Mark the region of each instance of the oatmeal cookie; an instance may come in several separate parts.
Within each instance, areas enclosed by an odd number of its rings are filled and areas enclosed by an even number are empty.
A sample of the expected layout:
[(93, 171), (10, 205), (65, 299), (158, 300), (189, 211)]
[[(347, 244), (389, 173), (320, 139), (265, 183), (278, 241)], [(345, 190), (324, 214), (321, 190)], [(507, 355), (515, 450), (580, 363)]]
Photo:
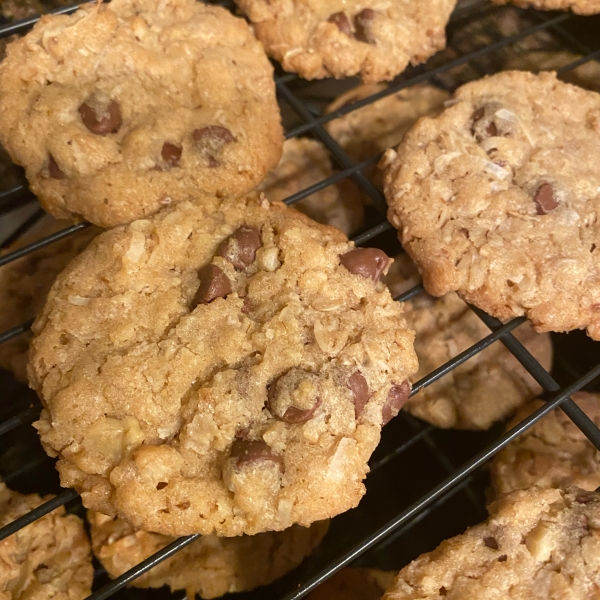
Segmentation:
[[(572, 485), (588, 490), (596, 490), (600, 485), (600, 453), (563, 411), (556, 409), (522, 433), (516, 439), (497, 454), (491, 465), (491, 475), (494, 492), (499, 496), (517, 489), (524, 489), (533, 485), (545, 487), (566, 487)], [(572, 397), (574, 402), (600, 427), (600, 393), (576, 392)], [(537, 399), (521, 409), (507, 428), (510, 429), (543, 405), (543, 401)]]
[[(88, 227), (55, 243), (46, 246), (35, 252), (0, 267), (0, 328), (2, 332), (21, 324), (35, 317), (44, 304), (46, 297), (55, 278), (60, 272), (101, 230), (96, 227)], [(19, 381), (27, 382), (26, 372), (27, 356), (31, 333), (27, 332), (0, 345), (0, 366), (12, 372)], [(25, 235), (20, 237), (17, 243), (8, 248), (8, 253), (70, 226), (68, 221), (58, 221), (48, 216), (44, 218)]]
[(497, 4), (506, 4), (510, 2), (520, 7), (533, 7), (542, 10), (572, 10), (575, 14), (588, 15), (600, 13), (600, 0), (491, 0)]
[(393, 585), (384, 596), (384, 600), (461, 600), (465, 599), (492, 600), (551, 599), (587, 600), (595, 597), (600, 583), (600, 536), (597, 532), (600, 528), (600, 494), (575, 488), (564, 490), (533, 487), (527, 490), (517, 491), (490, 505), (490, 517), (483, 523), (470, 528), (463, 534), (442, 542), (433, 552), (424, 554), (401, 570)]
[[(509, 416), (520, 406), (540, 393), (542, 389), (527, 371), (500, 342), (496, 342), (477, 354), (410, 398), (404, 408), (412, 414), (438, 427), (478, 430), (487, 429), (495, 422)], [(491, 332), (455, 293), (450, 292), (437, 300), (423, 293), (404, 303), (406, 320), (416, 334), (415, 349), (419, 362), (419, 370), (412, 380), (417, 381), (470, 347)], [(384, 281), (394, 297), (419, 283), (417, 268), (406, 254), (396, 256)], [(549, 334), (537, 334), (526, 322), (514, 331), (515, 336), (543, 366), (546, 370), (550, 370), (552, 362), (552, 346)]]
[[(320, 142), (306, 138), (294, 138), (286, 141), (283, 147), (283, 154), (279, 164), (266, 178), (258, 189), (265, 192), (271, 201), (283, 201), (290, 196), (328, 178), (334, 174), (328, 152)], [(363, 214), (363, 206), (357, 186), (347, 179), (335, 184), (331, 185), (294, 204), (293, 208), (298, 210), (320, 223), (335, 226), (349, 236), (362, 222)]]
[[(66, 515), (64, 507), (60, 507), (0, 542), (0, 599), (5, 600), (84, 600), (91, 592), (93, 574), (90, 547), (81, 519), (74, 515)], [(8, 489), (4, 483), (0, 483), (0, 528), (34, 509), (46, 500), (35, 494), (22, 495)]]
[(407, 380), (417, 369), (412, 332), (407, 328), (401, 308), (378, 277), (387, 271), (389, 260), (380, 249), (356, 249), (338, 229), (321, 225), (280, 203), (269, 203), (264, 194), (200, 203), (182, 202), (151, 217), (101, 234), (59, 276), (33, 329), (28, 378), (46, 406), (36, 424), (46, 451), (57, 456), (61, 483), (81, 491), (84, 506), (105, 514), (122, 516), (138, 529), (172, 535), (197, 533), (230, 536), (285, 529), (296, 523), (306, 526), (356, 506), (363, 494), (368, 459), (379, 441), (381, 426), (398, 413), (411, 388)]
[(307, 596), (307, 600), (380, 600), (384, 592), (393, 582), (396, 573), (366, 568), (345, 568), (333, 575)]
[(46, 210), (58, 218), (84, 219), (107, 228), (149, 215), (166, 205), (193, 195), (239, 195), (255, 187), (280, 158), (283, 138), (270, 63), (245, 22), (224, 9), (191, 0), (115, 0), (109, 4), (86, 4), (72, 16), (44, 16), (28, 35), (8, 46), (6, 60), (0, 66), (0, 140), (17, 163), (24, 166), (31, 186)]
[[(213, 536), (203, 536), (131, 582), (132, 586), (142, 588), (158, 588), (168, 585), (172, 591), (184, 589), (189, 600), (193, 600), (197, 594), (204, 599), (216, 598), (228, 593), (246, 591), (268, 584), (298, 566), (307, 555), (320, 543), (328, 528), (328, 521), (314, 523), (308, 529), (295, 525), (281, 532), (266, 532), (251, 536), (228, 538)], [(125, 521), (89, 511), (88, 516), (91, 526), (92, 550), (112, 578), (117, 577), (163, 548), (176, 539), (164, 535), (135, 530)]]
[(557, 80), (553, 73), (534, 74), (509, 70), (463, 86), (456, 92), (454, 102), (436, 118), (422, 118), (395, 151), (388, 151), (382, 161), (390, 220), (398, 229), (401, 243), (422, 270), (426, 290), (436, 297), (455, 290), (465, 300), (503, 320), (526, 314), (538, 331), (565, 331), (582, 328), (594, 339), (600, 339), (600, 224), (595, 216), (600, 212), (600, 173), (591, 157), (600, 153), (600, 95)]
[(427, 3), (416, 0), (404, 0), (393, 2), (386, 0), (235, 0), (253, 24), (257, 36), (263, 43), (267, 52), (281, 63), (284, 70), (294, 72), (306, 79), (360, 75), (365, 82), (390, 80), (405, 69), (409, 63), (416, 64), (423, 62), (438, 50), (445, 46), (445, 26), (457, 0), (431, 0)]

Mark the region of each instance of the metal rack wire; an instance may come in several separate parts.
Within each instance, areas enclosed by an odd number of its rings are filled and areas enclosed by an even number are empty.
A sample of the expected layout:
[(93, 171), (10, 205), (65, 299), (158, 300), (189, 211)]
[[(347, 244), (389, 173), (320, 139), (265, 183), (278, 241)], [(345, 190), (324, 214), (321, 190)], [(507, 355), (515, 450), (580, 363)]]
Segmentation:
[[(475, 308), (470, 307), (491, 331), (487, 336), (413, 385), (413, 395), (494, 343), (502, 343), (545, 390), (547, 403), (505, 434), (497, 426), (487, 433), (443, 432), (403, 413), (385, 429), (381, 444), (373, 456), (367, 484), (368, 492), (358, 509), (337, 517), (324, 544), (297, 570), (265, 589), (236, 596), (240, 598), (277, 598), (299, 600), (336, 571), (354, 562), (387, 568), (398, 567), (447, 536), (460, 532), (465, 526), (484, 518), (486, 474), (481, 468), (489, 458), (543, 416), (559, 406), (600, 450), (600, 431), (569, 397), (572, 393), (594, 383), (600, 376), (600, 344), (587, 344), (589, 369), (569, 362), (564, 354), (557, 353), (556, 377), (547, 372), (512, 334), (526, 319), (518, 318), (504, 324)], [(576, 33), (585, 21), (568, 13), (541, 13), (513, 8), (494, 7), (483, 0), (465, 0), (459, 3), (449, 23), (448, 49), (426, 65), (411, 68), (381, 92), (327, 114), (322, 110), (327, 99), (314, 92), (315, 84), (279, 71), (276, 82), (279, 100), (292, 114), (285, 138), (307, 134), (319, 140), (326, 147), (339, 170), (334, 175), (286, 199), (290, 205), (346, 178), (351, 178), (373, 202), (371, 213), (354, 239), (357, 244), (389, 247), (395, 235), (385, 217), (385, 197), (362, 171), (378, 161), (377, 155), (356, 164), (324, 128), (325, 124), (388, 95), (424, 82), (452, 89), (452, 72), (465, 68), (469, 79), (495, 71), (494, 56), (517, 47), (522, 41), (542, 32), (550, 36), (558, 48), (585, 55), (558, 70), (564, 74), (600, 56), (600, 47), (588, 47)], [(39, 403), (33, 402), (23, 409), (24, 389), (13, 386), (4, 401), (5, 420), (0, 423), (0, 451), (7, 451), (39, 413)], [(91, 599), (99, 600), (115, 596), (124, 586), (198, 537), (188, 536), (176, 540), (117, 579), (109, 582), (100, 568)], [(1, 540), (61, 505), (77, 503), (78, 493), (67, 490), (0, 530)], [(89, 225), (83, 222), (0, 256), (1, 267), (73, 234)], [(8, 218), (17, 207), (36, 202), (23, 181), (0, 192), (0, 218)], [(38, 452), (8, 473), (0, 467), (0, 474), (6, 482), (23, 481), (41, 470), (52, 470), (52, 461)], [(522, 17), (520, 29), (509, 37), (501, 34), (485, 20), (508, 9)], [(485, 44), (464, 49), (459, 35), (465, 26), (480, 22), (487, 36)], [(2, 248), (13, 243), (44, 214), (36, 209), (5, 238)], [(0, 38), (26, 32), (38, 19), (32, 18), (0, 26)], [(31, 325), (31, 319), (0, 333), (0, 345), (24, 333)], [(424, 292), (421, 283), (396, 298), (400, 303)], [(569, 343), (582, 344), (582, 337), (571, 333)], [(159, 597), (156, 592), (144, 590), (139, 597)], [(61, 14), (74, 11), (75, 5), (54, 11)], [(408, 456), (422, 468), (411, 471)], [(433, 526), (440, 528), (432, 534), (420, 536)], [(394, 551), (400, 562), (389, 564)], [(371, 513), (374, 506), (379, 514), (375, 518)], [(229, 2), (214, 2), (231, 8)], [(454, 518), (462, 510), (462, 519)]]

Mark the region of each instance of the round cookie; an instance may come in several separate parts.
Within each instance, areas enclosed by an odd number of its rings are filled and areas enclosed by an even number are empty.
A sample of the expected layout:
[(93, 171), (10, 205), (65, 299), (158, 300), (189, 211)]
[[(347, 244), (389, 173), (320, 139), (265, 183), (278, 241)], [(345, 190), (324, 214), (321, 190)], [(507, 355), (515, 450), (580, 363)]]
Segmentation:
[[(557, 488), (574, 485), (586, 490), (596, 490), (600, 485), (600, 454), (593, 445), (563, 411), (558, 409), (553, 411), (525, 431), (496, 455), (491, 465), (491, 476), (494, 492), (498, 496), (534, 485)], [(600, 426), (600, 395), (596, 393), (578, 392), (572, 395), (574, 401), (596, 424)], [(510, 429), (544, 404), (542, 400), (536, 400), (521, 409), (507, 428)]]
[(422, 555), (400, 571), (394, 583), (384, 596), (384, 600), (459, 600), (470, 598), (481, 600), (563, 599), (576, 600), (589, 600), (595, 596), (600, 578), (600, 537), (597, 532), (600, 527), (600, 495), (575, 488), (566, 490), (534, 488), (514, 492), (489, 506), (490, 516), (485, 522), (470, 528), (463, 534), (442, 542), (434, 551)]
[(306, 79), (360, 75), (365, 82), (374, 82), (392, 79), (409, 65), (423, 62), (438, 50), (445, 46), (445, 27), (457, 0), (431, 0), (425, 3), (418, 0), (404, 0), (397, 2), (381, 0), (234, 0), (251, 21), (257, 36), (263, 43), (267, 52), (281, 63), (284, 70), (294, 72)]
[[(64, 507), (60, 507), (0, 542), (0, 599), (5, 600), (82, 600), (91, 594), (93, 574), (90, 545), (85, 533), (83, 523), (76, 515), (66, 515)], [(36, 494), (23, 495), (8, 489), (4, 483), (0, 483), (0, 528), (29, 512), (46, 501)]]
[[(0, 304), (3, 308), (0, 312), (0, 331), (5, 331), (35, 317), (43, 306), (50, 287), (59, 273), (101, 230), (96, 227), (89, 227), (1, 267), (0, 268)], [(27, 356), (31, 333), (27, 332), (0, 345), (0, 366), (14, 373), (18, 380), (27, 382), (26, 370)], [(50, 217), (44, 217), (41, 221), (29, 230), (26, 235), (20, 237), (17, 244), (8, 247), (7, 252), (15, 250), (70, 226), (67, 221), (58, 221)]]
[(263, 194), (200, 203), (182, 202), (151, 217), (103, 233), (60, 274), (36, 323), (30, 351), (29, 379), (46, 406), (36, 424), (46, 451), (57, 456), (62, 485), (77, 488), (86, 507), (127, 519), (135, 528), (172, 535), (197, 533), (230, 536), (285, 529), (296, 523), (307, 526), (356, 506), (364, 492), (367, 461), (379, 441), (381, 426), (398, 413), (411, 388), (407, 380), (417, 369), (412, 332), (379, 276), (387, 270), (388, 258), (378, 249), (356, 249), (339, 230), (317, 224), (281, 203), (270, 203)]
[(333, 575), (307, 596), (307, 600), (380, 600), (384, 592), (393, 582), (396, 573), (366, 568), (344, 568)]
[[(306, 138), (291, 138), (284, 143), (282, 157), (277, 167), (269, 173), (258, 189), (266, 193), (271, 201), (283, 201), (292, 195), (328, 178), (334, 174), (328, 152), (320, 142)], [(363, 207), (357, 187), (350, 180), (346, 179), (329, 186), (293, 204), (293, 208), (307, 215), (319, 223), (335, 226), (347, 235), (355, 231), (362, 221), (363, 215)]]
[[(220, 538), (216, 536), (203, 536), (130, 583), (133, 587), (144, 588), (158, 588), (168, 585), (172, 591), (184, 589), (188, 598), (193, 599), (197, 594), (204, 599), (216, 598), (228, 593), (246, 591), (268, 584), (298, 566), (321, 541), (328, 529), (328, 521), (314, 523), (308, 529), (295, 525), (283, 532), (266, 532), (251, 536), (243, 536), (232, 538)], [(175, 539), (164, 535), (135, 530), (123, 520), (88, 511), (93, 552), (112, 578), (117, 577), (163, 548)]]
[(143, 217), (190, 195), (238, 195), (253, 189), (280, 159), (283, 140), (271, 66), (259, 42), (255, 40), (246, 22), (224, 9), (191, 0), (115, 0), (109, 4), (86, 4), (73, 15), (44, 16), (27, 36), (11, 44), (0, 67), (0, 140), (15, 161), (25, 167), (30, 186), (48, 212), (59, 218), (85, 219), (107, 228)]
[[(408, 412), (438, 427), (477, 430), (488, 429), (493, 423), (509, 416), (520, 406), (543, 391), (527, 371), (500, 342), (496, 342), (454, 369), (410, 398), (404, 408)], [(410, 328), (416, 332), (415, 349), (419, 363), (419, 370), (411, 379), (417, 381), (487, 336), (491, 331), (455, 293), (451, 292), (438, 299), (422, 294), (404, 303), (405, 317)], [(414, 286), (420, 279), (415, 265), (405, 253), (396, 257), (384, 281), (390, 289), (392, 296), (396, 296)], [(552, 362), (552, 347), (550, 334), (536, 334), (529, 324), (525, 323), (514, 331), (514, 335), (542, 365), (546, 370), (550, 370)]]
[(497, 4), (506, 4), (510, 2), (522, 8), (533, 7), (540, 10), (572, 10), (575, 14), (588, 15), (600, 13), (600, 0), (491, 0)]
[(600, 173), (589, 158), (600, 152), (600, 95), (559, 81), (550, 73), (532, 74), (510, 70), (466, 85), (457, 90), (454, 101), (438, 118), (423, 118), (407, 135), (396, 151), (388, 151), (382, 162), (390, 220), (398, 229), (401, 242), (422, 271), (426, 290), (436, 297), (455, 290), (464, 300), (503, 320), (526, 314), (538, 331), (565, 331), (584, 328), (593, 339), (600, 339), (600, 281), (595, 274), (600, 267), (600, 226), (595, 217), (600, 208)]

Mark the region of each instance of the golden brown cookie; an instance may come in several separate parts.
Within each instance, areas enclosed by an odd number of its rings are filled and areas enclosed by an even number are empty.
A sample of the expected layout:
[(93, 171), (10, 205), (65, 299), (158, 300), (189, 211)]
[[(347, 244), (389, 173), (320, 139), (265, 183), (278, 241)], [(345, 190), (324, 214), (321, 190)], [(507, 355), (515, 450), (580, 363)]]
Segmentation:
[(87, 4), (72, 15), (44, 16), (28, 35), (8, 46), (8, 56), (0, 66), (0, 139), (15, 162), (25, 167), (30, 186), (46, 210), (58, 218), (84, 219), (107, 228), (149, 215), (167, 205), (192, 195), (238, 195), (253, 189), (280, 159), (283, 139), (270, 62), (244, 20), (219, 7), (188, 0), (115, 0), (109, 4)]
[[(131, 586), (142, 588), (158, 588), (168, 585), (172, 591), (185, 590), (189, 599), (195, 598), (196, 594), (205, 599), (216, 598), (228, 593), (246, 591), (268, 584), (298, 566), (321, 541), (328, 529), (328, 521), (314, 523), (308, 529), (295, 525), (281, 532), (266, 532), (251, 536), (242, 536), (231, 538), (222, 538), (215, 536), (203, 536), (179, 551), (172, 557), (161, 562), (146, 573), (132, 581)], [(92, 550), (112, 578), (117, 577), (163, 548), (175, 539), (164, 535), (135, 530), (124, 521), (89, 511), (88, 516), (91, 526)]]
[(28, 374), (45, 407), (36, 425), (46, 450), (56, 456), (62, 484), (80, 490), (85, 507), (126, 518), (135, 528), (172, 535), (196, 533), (230, 536), (285, 529), (296, 523), (306, 526), (354, 507), (363, 494), (368, 459), (379, 442), (381, 426), (397, 414), (411, 389), (407, 381), (417, 368), (412, 335), (402, 316), (402, 309), (379, 279), (390, 263), (382, 250), (356, 249), (338, 229), (317, 224), (298, 212), (255, 194), (246, 197), (201, 203), (183, 202), (146, 219), (102, 233), (59, 276), (35, 324)]
[[(81, 519), (74, 515), (66, 515), (64, 507), (60, 507), (6, 538), (0, 542), (0, 599), (5, 600), (84, 600), (91, 592), (93, 573), (90, 546)], [(50, 498), (43, 499), (36, 494), (21, 495), (8, 489), (4, 483), (0, 483), (0, 528), (31, 511)]]
[(360, 568), (344, 568), (328, 579), (307, 596), (307, 600), (380, 600), (384, 592), (393, 582), (396, 573), (374, 569)]
[[(496, 342), (457, 367), (410, 398), (404, 407), (408, 412), (438, 427), (479, 430), (489, 428), (493, 423), (509, 416), (520, 406), (543, 391), (535, 380), (500, 342)], [(406, 320), (416, 334), (415, 349), (419, 362), (419, 370), (412, 380), (417, 381), (487, 336), (491, 331), (455, 293), (451, 292), (438, 299), (422, 294), (404, 303)], [(407, 254), (396, 256), (384, 281), (394, 297), (418, 283), (419, 277), (416, 267)], [(542, 365), (546, 370), (550, 370), (552, 362), (552, 344), (549, 334), (538, 334), (526, 323), (515, 330), (514, 335)]]

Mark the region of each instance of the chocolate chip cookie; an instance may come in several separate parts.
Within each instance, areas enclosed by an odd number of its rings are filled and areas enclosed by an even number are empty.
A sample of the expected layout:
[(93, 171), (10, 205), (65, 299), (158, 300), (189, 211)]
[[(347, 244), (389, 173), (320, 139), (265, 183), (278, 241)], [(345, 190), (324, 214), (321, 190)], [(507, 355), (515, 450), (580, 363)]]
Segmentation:
[(588, 15), (600, 13), (600, 0), (491, 0), (497, 4), (506, 4), (511, 2), (520, 7), (533, 7), (542, 10), (572, 10), (575, 14)]
[(503, 320), (526, 314), (538, 331), (565, 331), (584, 328), (593, 339), (600, 339), (600, 225), (595, 218), (600, 207), (600, 173), (588, 158), (600, 152), (600, 95), (557, 80), (553, 73), (532, 74), (510, 70), (466, 85), (458, 89), (453, 102), (436, 118), (423, 118), (407, 135), (396, 151), (388, 151), (382, 162), (390, 220), (398, 229), (401, 242), (422, 271), (426, 290), (436, 297), (455, 290), (465, 300)]
[(565, 598), (572, 600), (587, 600), (594, 597), (600, 577), (600, 565), (597, 558), (600, 553), (600, 495), (577, 488), (563, 490), (532, 487), (527, 490), (514, 492), (490, 506), (490, 516), (487, 521), (469, 529), (463, 534), (443, 542), (432, 552), (424, 554), (401, 570), (393, 585), (384, 596), (384, 600), (456, 600), (470, 598), (481, 600), (506, 600)]
[(396, 573), (374, 569), (362, 568), (345, 568), (333, 575), (307, 596), (307, 600), (380, 600), (384, 592), (393, 582)]
[[(500, 342), (496, 342), (410, 398), (404, 407), (408, 412), (438, 427), (479, 430), (488, 428), (495, 422), (509, 416), (520, 406), (543, 391), (527, 371)], [(437, 300), (423, 293), (404, 303), (406, 320), (416, 334), (415, 349), (419, 362), (419, 369), (412, 381), (417, 381), (487, 336), (491, 332), (468, 306), (452, 291)], [(395, 297), (420, 281), (416, 267), (406, 254), (396, 256), (384, 281), (390, 290)], [(546, 369), (550, 370), (552, 362), (552, 346), (549, 334), (538, 334), (526, 323), (515, 330), (514, 335)]]
[[(89, 227), (74, 234), (15, 261), (11, 262), (0, 268), (0, 327), (2, 332), (34, 318), (39, 310), (43, 307), (48, 292), (57, 275), (101, 230), (96, 227)], [(28, 332), (0, 345), (0, 366), (12, 372), (20, 381), (27, 382), (26, 368), (27, 355), (31, 334)], [(59, 231), (70, 225), (67, 221), (58, 221), (48, 216), (43, 219), (25, 235), (20, 238), (18, 243), (11, 246), (7, 251), (12, 251)]]
[(284, 70), (294, 72), (306, 79), (360, 75), (365, 82), (389, 81), (409, 65), (421, 63), (445, 45), (445, 26), (457, 0), (431, 0), (425, 3), (415, 0), (392, 2), (385, 0), (289, 0), (234, 0), (253, 24), (257, 36), (263, 43), (267, 52), (281, 63)]
[[(277, 167), (270, 172), (258, 189), (265, 192), (271, 201), (283, 201), (292, 195), (328, 178), (334, 174), (328, 152), (320, 142), (306, 138), (291, 138), (284, 143), (282, 157)], [(294, 204), (293, 207), (320, 223), (335, 226), (348, 235), (355, 231), (362, 221), (363, 215), (363, 207), (358, 187), (350, 181), (344, 180), (327, 187)]]
[[(320, 543), (328, 528), (328, 521), (314, 523), (308, 529), (295, 525), (281, 532), (266, 532), (251, 536), (228, 538), (213, 536), (203, 536), (190, 544), (140, 577), (131, 582), (132, 586), (142, 588), (158, 588), (168, 585), (172, 591), (185, 590), (188, 598), (193, 599), (198, 595), (205, 599), (216, 598), (228, 593), (246, 591), (270, 583), (299, 565), (306, 556)], [(88, 516), (91, 526), (92, 550), (112, 578), (117, 577), (166, 546), (175, 539), (164, 535), (135, 530), (125, 521), (89, 511)]]
[[(64, 507), (60, 507), (0, 542), (0, 597), (4, 600), (84, 600), (91, 592), (93, 573), (90, 547), (81, 519), (74, 515), (66, 515)], [(0, 483), (0, 528), (36, 508), (46, 500), (35, 494), (23, 495), (8, 489), (4, 483)]]
[(270, 63), (244, 20), (219, 7), (188, 0), (116, 0), (108, 4), (86, 4), (72, 16), (44, 16), (28, 35), (10, 45), (6, 59), (0, 66), (0, 140), (17, 163), (25, 167), (29, 183), (46, 210), (58, 218), (85, 219), (107, 228), (149, 215), (190, 195), (239, 195), (255, 187), (280, 158), (283, 140)]
[(36, 425), (47, 452), (57, 456), (62, 485), (76, 487), (88, 508), (127, 519), (135, 528), (171, 535), (198, 533), (231, 536), (286, 529), (295, 523), (306, 526), (356, 506), (363, 494), (368, 459), (379, 441), (381, 427), (397, 414), (411, 390), (407, 379), (417, 370), (412, 331), (408, 329), (401, 310), (379, 279), (391, 262), (381, 250), (354, 247), (338, 229), (317, 224), (298, 212), (256, 194), (236, 199), (181, 203), (151, 217), (101, 234), (60, 274), (36, 323), (30, 351), (29, 376), (45, 407)]
[[(594, 490), (600, 486), (600, 454), (575, 424), (559, 409), (553, 411), (532, 426), (496, 455), (491, 466), (491, 475), (494, 492), (499, 496), (517, 489), (523, 489), (533, 485), (545, 487), (566, 487), (572, 485), (588, 490)], [(600, 426), (600, 395), (596, 393), (578, 392), (572, 396), (574, 401), (596, 424)], [(536, 400), (521, 409), (508, 427), (512, 427), (544, 404), (541, 400)]]

